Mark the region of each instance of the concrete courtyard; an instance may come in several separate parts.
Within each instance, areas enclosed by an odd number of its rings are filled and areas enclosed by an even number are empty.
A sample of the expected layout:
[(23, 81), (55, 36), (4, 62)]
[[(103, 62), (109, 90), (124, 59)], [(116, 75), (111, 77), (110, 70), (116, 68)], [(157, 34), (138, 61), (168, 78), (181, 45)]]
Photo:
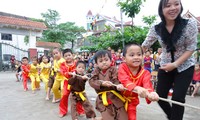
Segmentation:
[[(65, 120), (71, 120), (70, 111), (70, 104), (69, 107), (69, 111), (68, 115), (62, 118), (59, 118), (58, 113), (58, 103), (54, 104), (50, 101), (46, 101), (45, 99), (45, 95), (44, 86), (42, 82), (41, 85), (41, 90), (36, 92), (34, 95), (31, 90), (24, 92), (23, 89), (22, 82), (16, 82), (15, 74), (16, 73), (7, 71), (8, 72), (0, 72), (0, 93), (1, 97), (0, 102), (0, 120)], [(141, 102), (137, 109), (137, 120), (167, 120), (163, 112), (160, 108), (156, 102), (152, 103), (149, 105), (147, 105), (144, 99), (141, 99)], [(184, 120), (199, 120), (200, 115), (200, 111), (198, 110), (193, 109), (189, 108), (185, 108)], [(94, 90), (87, 84), (86, 90), (88, 97), (93, 105), (94, 107), (95, 105), (95, 100), (96, 94)], [(187, 104), (189, 104), (195, 106), (200, 107), (200, 96), (198, 95), (198, 96), (193, 98), (189, 96), (186, 97)], [(80, 120), (86, 120), (86, 118), (84, 117), (80, 117)], [(100, 115), (96, 110), (97, 116), (101, 116)], [(28, 84), (29, 90), (30, 88), (30, 81)]]

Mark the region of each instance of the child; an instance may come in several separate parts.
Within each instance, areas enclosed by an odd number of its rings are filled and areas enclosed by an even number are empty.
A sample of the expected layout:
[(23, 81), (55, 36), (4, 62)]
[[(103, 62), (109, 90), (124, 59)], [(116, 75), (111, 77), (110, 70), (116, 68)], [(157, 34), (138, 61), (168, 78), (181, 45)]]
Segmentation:
[[(53, 51), (54, 60), (53, 64), (53, 68), (55, 76), (55, 79), (53, 85), (52, 90), (54, 94), (54, 96), (52, 102), (52, 103), (56, 103), (60, 101), (61, 97), (61, 92), (63, 89), (63, 85), (65, 77), (61, 74), (60, 69), (61, 62), (62, 63), (66, 61), (62, 58), (61, 50), (58, 48), (54, 48)], [(61, 90), (61, 91), (59, 90), (60, 88)]]
[(21, 70), (22, 72), (21, 67), (21, 62), (17, 60), (15, 62), (16, 76), (17, 79), (16, 82), (19, 82), (21, 78)]
[(48, 84), (49, 78), (51, 67), (51, 63), (48, 61), (50, 61), (48, 57), (44, 55), (43, 55), (41, 59), (42, 59), (42, 62), (40, 64), (40, 69), (41, 67), (40, 72), (40, 78), (43, 82), (45, 86), (45, 90), (47, 94), (46, 95), (46, 100), (49, 100), (50, 95), (49, 91), (50, 92), (48, 89)]
[(148, 70), (151, 74), (151, 68), (152, 60), (154, 60), (150, 57), (151, 53), (149, 50), (145, 52), (144, 63), (144, 69)]
[[(112, 58), (110, 52), (106, 50), (101, 50), (96, 53), (94, 57), (95, 62), (97, 65), (97, 67), (94, 71), (90, 81), (89, 82), (90, 86), (94, 88), (98, 95), (97, 99), (96, 100), (96, 109), (101, 113), (103, 120), (128, 120), (127, 112), (126, 111), (124, 107), (124, 100), (123, 98), (117, 90), (119, 90), (119, 91), (124, 89), (123, 85), (119, 84), (119, 82), (117, 78), (117, 70), (115, 66), (111, 66), (112, 60)], [(111, 84), (116, 84), (117, 87), (116, 87)]]
[(30, 69), (29, 76), (31, 80), (32, 93), (35, 93), (35, 90), (38, 89), (39, 91), (40, 87), (40, 82), (39, 73), (39, 69), (40, 67), (39, 66), (37, 57), (36, 56), (32, 58), (32, 64), (30, 65)]
[(28, 89), (27, 85), (27, 81), (29, 77), (29, 74), (28, 76), (30, 69), (30, 65), (27, 63), (29, 62), (27, 57), (23, 57), (22, 60), (22, 67), (21, 65), (22, 69), (22, 73), (23, 83), (24, 91), (27, 91)]
[(88, 73), (90, 77), (91, 76), (91, 72), (92, 73), (94, 69), (93, 64), (94, 63), (90, 62), (88, 67), (87, 70), (87, 75)]
[[(49, 76), (48, 87), (47, 91), (46, 100), (49, 100), (50, 98), (51, 89), (52, 89), (56, 75), (56, 71), (55, 73), (53, 66), (55, 66), (53, 64), (54, 60), (53, 57), (50, 57), (50, 62), (51, 66)], [(55, 102), (55, 98), (53, 95), (53, 99)]]
[[(141, 67), (142, 62), (143, 58), (143, 54), (142, 50), (140, 46), (135, 44), (128, 44), (130, 45), (126, 45), (123, 51), (124, 61), (126, 61), (119, 66), (118, 74), (118, 78), (119, 80), (128, 90), (123, 92), (123, 96), (126, 100), (127, 97), (129, 99), (128, 104), (128, 106), (126, 106), (128, 114), (128, 119), (131, 120), (136, 120), (136, 107), (139, 103), (138, 95), (141, 97), (143, 97), (147, 98), (147, 103), (151, 103), (149, 102), (152, 101), (158, 100), (158, 96), (157, 93), (153, 92), (153, 89), (151, 81), (150, 82), (151, 77), (150, 73), (146, 70)], [(133, 90), (137, 92), (138, 94), (131, 92), (133, 91)]]
[[(68, 110), (68, 99), (70, 92), (70, 86), (68, 86), (68, 79), (72, 76), (67, 73), (75, 71), (76, 65), (76, 63), (73, 58), (73, 54), (71, 50), (72, 49), (66, 49), (64, 50), (63, 51), (63, 56), (65, 60), (65, 62), (63, 62), (60, 66), (60, 72), (65, 78), (63, 82), (64, 82), (63, 85), (62, 98), (60, 102), (59, 109), (59, 115), (60, 117), (64, 117), (67, 114)], [(80, 104), (81, 103), (77, 104), (77, 109), (79, 113), (79, 114), (83, 114), (84, 112), (84, 111), (80, 105)]]
[[(95, 119), (96, 115), (94, 111), (93, 107), (90, 102), (89, 102), (85, 92), (84, 93), (85, 88), (85, 84), (87, 80), (87, 76), (84, 76), (85, 68), (86, 70), (86, 65), (84, 61), (78, 61), (76, 64), (76, 70), (73, 74), (72, 72), (73, 77), (70, 78), (68, 82), (71, 87), (71, 94), (72, 92), (71, 96), (70, 101), (71, 99), (71, 112), (72, 120), (78, 120), (77, 116), (76, 107), (77, 102), (80, 102), (82, 104), (85, 111), (86, 117), (89, 118)], [(81, 77), (77, 76), (74, 74), (78, 74), (79, 75), (83, 77)]]
[(196, 62), (195, 67), (193, 78), (192, 83), (195, 84), (194, 90), (191, 96), (194, 97), (194, 96), (198, 91), (200, 87), (200, 65), (198, 62), (197, 64)]

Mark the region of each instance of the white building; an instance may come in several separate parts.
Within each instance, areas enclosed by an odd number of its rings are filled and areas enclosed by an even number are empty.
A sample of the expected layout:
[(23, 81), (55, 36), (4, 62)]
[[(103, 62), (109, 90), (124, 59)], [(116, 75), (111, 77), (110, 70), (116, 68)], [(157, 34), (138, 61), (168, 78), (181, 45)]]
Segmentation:
[[(47, 28), (44, 23), (40, 22), (37, 22), (33, 21), (29, 18), (22, 16), (15, 15), (7, 13), (0, 12), (0, 56), (0, 60), (6, 60), (8, 59), (10, 55), (14, 55), (19, 61), (22, 57), (26, 56), (27, 57), (37, 56), (36, 39), (42, 36), (42, 34), (43, 30), (47, 29)], [(26, 43), (25, 44), (24, 39), (26, 36), (28, 39), (28, 43)]]

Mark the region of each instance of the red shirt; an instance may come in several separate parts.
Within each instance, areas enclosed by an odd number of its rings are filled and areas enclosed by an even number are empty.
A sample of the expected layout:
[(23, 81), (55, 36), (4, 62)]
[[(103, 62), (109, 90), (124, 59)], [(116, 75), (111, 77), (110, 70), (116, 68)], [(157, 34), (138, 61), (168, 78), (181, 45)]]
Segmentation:
[(72, 62), (74, 63), (72, 65), (68, 65), (66, 62), (62, 62), (64, 63), (61, 63), (60, 70), (61, 74), (62, 74), (68, 79), (72, 76), (67, 73), (69, 72), (74, 72), (76, 67), (76, 62)]
[(30, 69), (30, 65), (28, 64), (29, 65), (24, 65), (20, 66), (22, 67), (22, 75), (29, 77), (28, 76)]
[(193, 80), (196, 81), (200, 81), (200, 70), (196, 71), (195, 69), (193, 76)]
[[(149, 92), (153, 92), (154, 91), (152, 86), (151, 79), (150, 81), (151, 77), (151, 76), (150, 72), (141, 67), (141, 68), (137, 75), (133, 75), (132, 73), (126, 64), (127, 63), (124, 63), (120, 64), (118, 72), (118, 77), (119, 81), (123, 84), (123, 86), (127, 88), (128, 90), (123, 92), (123, 95), (126, 97), (136, 97), (137, 100), (135, 101), (137, 105), (139, 103), (138, 96), (139, 95), (131, 91), (137, 86), (140, 86), (147, 89)], [(148, 101), (147, 99), (147, 103), (150, 103), (149, 99)]]

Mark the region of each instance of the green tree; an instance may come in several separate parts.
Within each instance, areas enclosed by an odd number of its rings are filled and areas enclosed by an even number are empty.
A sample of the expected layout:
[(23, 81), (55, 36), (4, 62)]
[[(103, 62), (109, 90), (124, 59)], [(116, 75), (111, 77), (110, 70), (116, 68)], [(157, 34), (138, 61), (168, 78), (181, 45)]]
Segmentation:
[(132, 18), (132, 25), (133, 23), (133, 19), (135, 16), (135, 15), (139, 13), (141, 8), (142, 3), (146, 1), (147, 0), (127, 0), (124, 2), (120, 1), (116, 4), (119, 6), (124, 13), (125, 11), (125, 15), (127, 15), (127, 16)]
[(41, 13), (42, 18), (43, 17), (46, 24), (48, 28), (52, 28), (56, 27), (58, 20), (60, 20), (60, 14), (55, 10), (48, 9), (48, 11), (44, 13)]
[(82, 33), (86, 32), (87, 31), (83, 28), (85, 27), (82, 27), (76, 26), (74, 22), (65, 22), (67, 23), (62, 23), (58, 25), (59, 32), (61, 32), (63, 36), (63, 40), (64, 39), (63, 41), (68, 41), (71, 42), (72, 46), (72, 50), (73, 49), (75, 40), (78, 38), (76, 37), (80, 37), (78, 36), (82, 37)]
[(156, 16), (154, 15), (152, 16), (143, 16), (142, 21), (146, 24), (147, 24), (149, 28), (156, 20)]

